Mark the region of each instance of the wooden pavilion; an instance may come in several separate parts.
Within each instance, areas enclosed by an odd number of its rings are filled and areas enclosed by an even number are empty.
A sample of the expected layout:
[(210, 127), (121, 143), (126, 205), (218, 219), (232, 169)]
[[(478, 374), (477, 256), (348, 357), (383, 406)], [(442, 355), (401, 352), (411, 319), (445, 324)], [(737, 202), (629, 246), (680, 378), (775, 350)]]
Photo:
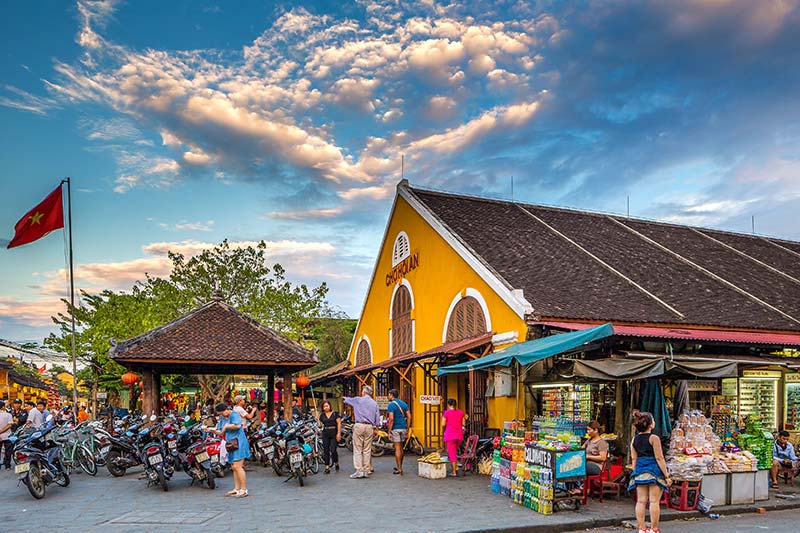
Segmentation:
[(286, 416), (291, 416), (292, 408), (291, 386), (293, 373), (313, 366), (320, 361), (314, 352), (228, 305), (217, 295), (211, 301), (170, 322), (127, 340), (117, 343), (112, 339), (111, 358), (131, 371), (141, 373), (143, 384), (143, 413), (158, 413), (161, 375), (168, 374), (199, 375), (203, 374), (236, 375), (256, 375), (268, 377), (268, 412), (273, 412), (275, 380), (276, 375), (283, 379), (285, 386), (284, 403)]

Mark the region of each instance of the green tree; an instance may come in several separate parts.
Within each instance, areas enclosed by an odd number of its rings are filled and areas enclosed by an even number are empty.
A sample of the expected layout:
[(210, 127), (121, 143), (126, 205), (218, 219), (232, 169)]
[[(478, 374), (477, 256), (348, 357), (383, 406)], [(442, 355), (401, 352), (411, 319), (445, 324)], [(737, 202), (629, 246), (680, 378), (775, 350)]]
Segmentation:
[[(87, 366), (78, 376), (82, 383), (95, 391), (99, 388), (115, 392), (123, 387), (121, 376), (126, 370), (108, 356), (111, 339), (127, 339), (170, 321), (208, 301), (217, 291), (229, 305), (293, 339), (303, 341), (310, 321), (324, 313), (328, 307), (325, 299), (328, 289), (325, 283), (312, 288), (287, 282), (284, 269), (278, 264), (269, 267), (266, 260), (267, 246), (263, 241), (254, 246), (234, 248), (226, 241), (189, 259), (179, 253), (168, 253), (173, 267), (167, 279), (146, 275), (145, 279), (136, 283), (130, 292), (103, 291), (97, 295), (83, 292), (80, 305), (73, 310), (65, 299), (67, 311), (52, 318), (60, 330), (45, 339), (45, 346), (70, 354), (71, 314), (76, 315), (76, 354)], [(199, 380), (200, 385), (210, 393), (218, 391), (226, 380), (208, 377)]]

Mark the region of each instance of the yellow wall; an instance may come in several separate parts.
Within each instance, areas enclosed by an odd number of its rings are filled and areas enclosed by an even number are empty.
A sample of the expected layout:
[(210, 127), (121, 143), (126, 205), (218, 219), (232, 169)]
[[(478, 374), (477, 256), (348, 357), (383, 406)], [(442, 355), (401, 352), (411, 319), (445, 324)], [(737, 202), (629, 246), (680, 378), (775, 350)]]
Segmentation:
[[(520, 341), (526, 339), (527, 325), (412, 207), (398, 195), (374, 275), (351, 350), (350, 359), (355, 366), (355, 354), (363, 334), (369, 338), (374, 363), (386, 360), (389, 356), (390, 304), (396, 283), (386, 286), (386, 276), (392, 269), (392, 251), (396, 236), (402, 230), (408, 235), (411, 254), (418, 254), (419, 266), (406, 275), (413, 297), (413, 308), (411, 317), (414, 321), (414, 352), (421, 352), (441, 345), (446, 316), (454, 297), (459, 294), (465, 296), (467, 287), (477, 290), (485, 301), (489, 310), (492, 331), (499, 333), (518, 331)], [(502, 422), (514, 416), (514, 397), (489, 400), (490, 427), (502, 427)], [(422, 408), (415, 397), (412, 413), (414, 429), (421, 435), (423, 425)], [(422, 394), (422, 374), (419, 370), (416, 389), (417, 396)], [(465, 408), (466, 398), (458, 398), (460, 407)], [(448, 391), (456, 391), (452, 384)], [(511, 411), (506, 409), (510, 401)]]

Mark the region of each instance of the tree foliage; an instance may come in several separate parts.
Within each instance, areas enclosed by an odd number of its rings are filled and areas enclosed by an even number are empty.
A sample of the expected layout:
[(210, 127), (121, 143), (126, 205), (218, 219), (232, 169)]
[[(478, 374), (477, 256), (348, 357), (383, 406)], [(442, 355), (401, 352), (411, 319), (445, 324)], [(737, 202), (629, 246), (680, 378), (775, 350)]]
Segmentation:
[[(126, 370), (109, 358), (110, 339), (125, 340), (170, 321), (209, 301), (217, 291), (229, 305), (289, 337), (308, 344), (305, 334), (310, 320), (326, 315), (329, 308), (325, 299), (328, 289), (325, 283), (311, 288), (286, 281), (286, 271), (278, 264), (267, 266), (267, 246), (263, 241), (254, 246), (235, 248), (225, 241), (188, 259), (181, 253), (168, 253), (173, 267), (167, 279), (148, 275), (128, 292), (105, 290), (98, 294), (82, 293), (81, 305), (72, 310), (67, 301), (67, 311), (52, 318), (60, 330), (45, 339), (45, 346), (70, 354), (71, 312), (76, 316), (76, 351), (80, 360), (89, 365), (77, 375), (84, 384), (114, 391), (122, 389), (121, 376)], [(164, 384), (166, 389), (180, 386), (177, 380), (165, 376)]]

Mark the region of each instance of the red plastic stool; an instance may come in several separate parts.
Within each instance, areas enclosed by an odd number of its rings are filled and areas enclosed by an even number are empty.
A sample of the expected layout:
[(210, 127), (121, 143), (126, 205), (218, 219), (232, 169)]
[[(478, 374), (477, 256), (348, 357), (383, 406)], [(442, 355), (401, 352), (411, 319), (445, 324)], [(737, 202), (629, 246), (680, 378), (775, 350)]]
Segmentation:
[(694, 481), (683, 480), (681, 481), (675, 481), (670, 489), (669, 508), (682, 511), (690, 511), (696, 509), (697, 504), (701, 490), (701, 481)]
[[(662, 496), (659, 502), (660, 504), (665, 506), (665, 508), (670, 508), (670, 503), (669, 499), (670, 489), (666, 489), (662, 491)], [(633, 495), (634, 502), (638, 501), (637, 491), (635, 489), (631, 491)]]

